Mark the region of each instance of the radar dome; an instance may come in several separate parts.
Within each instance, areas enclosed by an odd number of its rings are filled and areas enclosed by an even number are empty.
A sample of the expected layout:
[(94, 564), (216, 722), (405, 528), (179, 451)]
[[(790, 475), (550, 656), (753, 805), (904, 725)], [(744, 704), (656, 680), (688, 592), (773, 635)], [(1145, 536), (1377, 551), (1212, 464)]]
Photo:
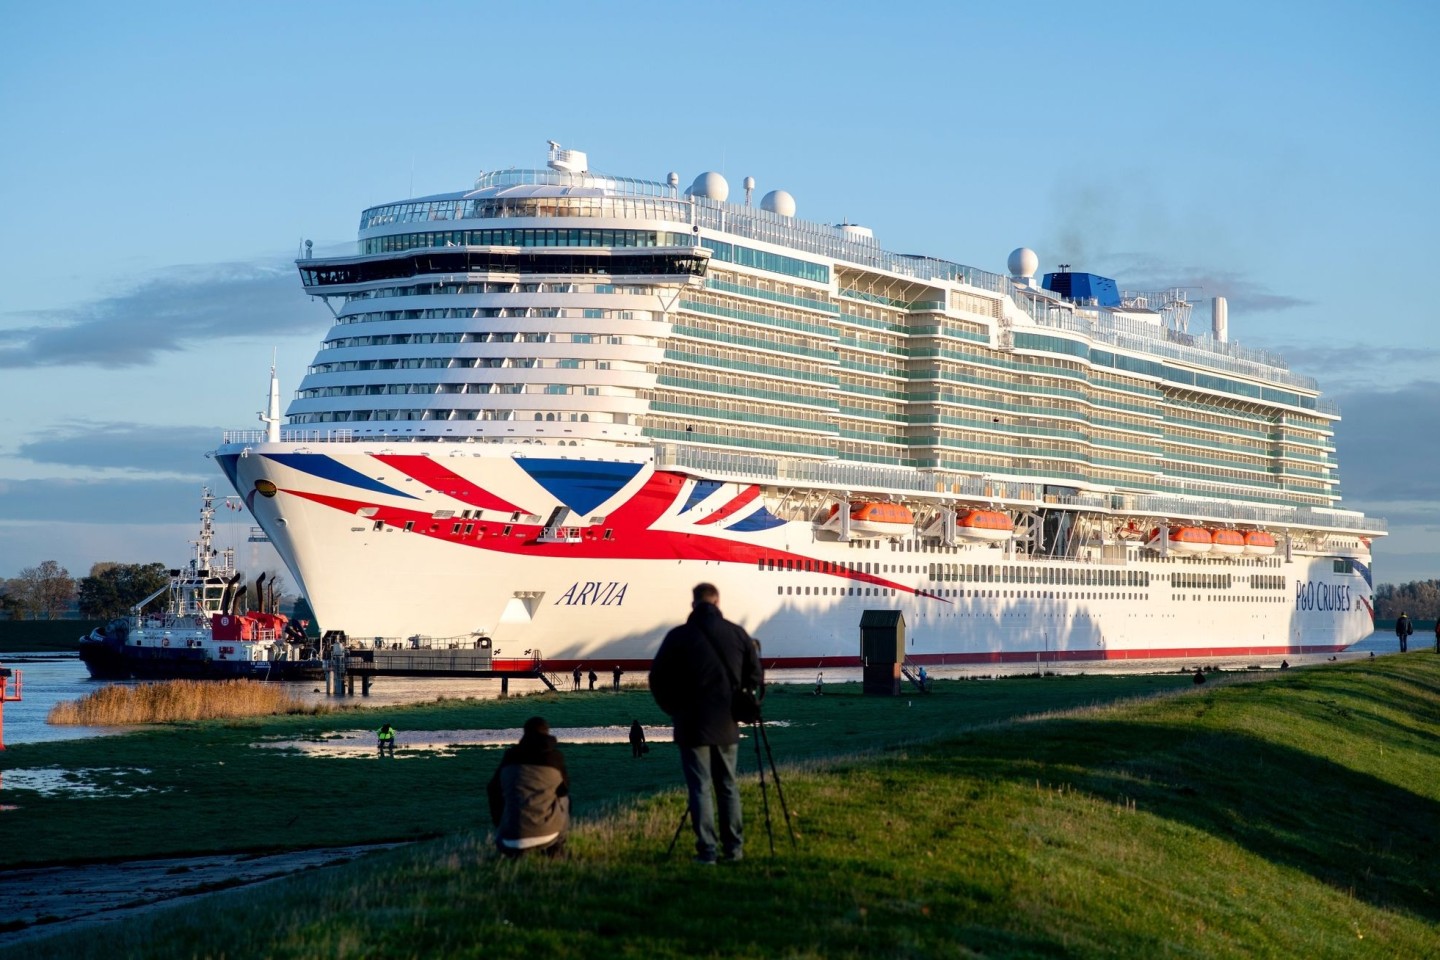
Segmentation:
[(1029, 248), (1021, 247), (1013, 251), (1009, 256), (1007, 264), (1010, 275), (1014, 277), (1025, 278), (1033, 278), (1039, 263), (1037, 254)]
[(711, 171), (699, 174), (687, 192), (691, 195), (702, 197), (720, 202), (724, 202), (728, 198), (729, 188), (728, 183), (722, 175), (716, 172)]
[(796, 202), (791, 194), (783, 190), (774, 190), (765, 194), (761, 201), (761, 209), (783, 216), (792, 217), (796, 215)]

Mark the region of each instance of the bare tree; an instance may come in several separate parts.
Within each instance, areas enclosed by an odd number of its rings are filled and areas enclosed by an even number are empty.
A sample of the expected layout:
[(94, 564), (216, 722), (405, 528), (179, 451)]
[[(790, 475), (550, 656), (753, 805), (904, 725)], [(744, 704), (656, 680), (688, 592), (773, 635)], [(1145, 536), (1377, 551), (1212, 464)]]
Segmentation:
[(75, 596), (76, 583), (67, 570), (51, 559), (42, 562), (36, 567), (28, 567), (21, 570), (18, 576), (9, 582), (9, 586), (15, 597), (16, 606), (35, 615), (43, 614), (46, 619), (58, 619)]

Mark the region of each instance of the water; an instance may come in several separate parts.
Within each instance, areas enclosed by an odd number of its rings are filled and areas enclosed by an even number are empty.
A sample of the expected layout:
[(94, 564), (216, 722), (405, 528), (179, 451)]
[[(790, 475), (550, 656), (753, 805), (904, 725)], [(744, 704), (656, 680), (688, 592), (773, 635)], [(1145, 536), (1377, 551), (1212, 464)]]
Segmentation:
[[(84, 665), (74, 655), (6, 654), (3, 665), (24, 671), (23, 700), (4, 705), (4, 743), (13, 744), (82, 738), (127, 732), (130, 728), (52, 726), (45, 722), (49, 711), (58, 702), (77, 699), (105, 684), (90, 679)], [(371, 697), (326, 698), (322, 682), (286, 683), (296, 697), (307, 702), (340, 702), (364, 706), (390, 706), (434, 700), (442, 697), (488, 699), (499, 696), (499, 682), (491, 680), (440, 680), (405, 678), (379, 678), (373, 683)], [(1196, 666), (1197, 660), (1126, 661), (1043, 664), (1044, 670), (1056, 673), (1161, 673)], [(1398, 652), (1398, 644), (1393, 632), (1383, 629), (1354, 645), (1337, 659), (1346, 660)], [(1034, 664), (983, 665), (927, 668), (936, 678), (1034, 672)], [(1281, 656), (1205, 660), (1224, 669), (1241, 669), (1256, 664), (1271, 668), (1278, 666)], [(815, 670), (779, 670), (766, 673), (771, 682), (809, 684), (815, 682)], [(826, 684), (858, 681), (859, 669), (825, 669)], [(545, 690), (539, 680), (510, 680), (512, 696)], [(1328, 661), (1329, 654), (1286, 655), (1293, 666)], [(1418, 633), (1411, 638), (1412, 649), (1424, 649), (1432, 640)], [(644, 682), (641, 674), (627, 674), (626, 681)]]
[(5, 745), (84, 738), (126, 732), (131, 728), (69, 726), (52, 726), (46, 722), (50, 708), (63, 701), (79, 699), (104, 683), (91, 680), (82, 662), (74, 654), (34, 653), (5, 654), (0, 660), (7, 667), (22, 673), (21, 701), (5, 702), (3, 738)]

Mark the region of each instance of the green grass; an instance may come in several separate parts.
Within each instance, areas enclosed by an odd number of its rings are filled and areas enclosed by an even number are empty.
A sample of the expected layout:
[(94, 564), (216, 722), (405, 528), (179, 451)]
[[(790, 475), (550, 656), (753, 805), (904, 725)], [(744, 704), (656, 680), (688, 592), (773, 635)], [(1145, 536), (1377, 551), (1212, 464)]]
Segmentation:
[(80, 638), (90, 633), (94, 628), (103, 625), (105, 621), (84, 620), (28, 621), (0, 620), (0, 653), (74, 651), (78, 650)]
[[(758, 792), (747, 786), (748, 860), (739, 866), (707, 869), (660, 858), (680, 811), (676, 765), (663, 744), (645, 762), (628, 761), (623, 747), (569, 747), (581, 815), (568, 862), (499, 863), (484, 843), (482, 786), (496, 759), (492, 752), (387, 764), (293, 759), (331, 788), (316, 816), (420, 825), (444, 838), (193, 907), (25, 946), (26, 956), (285, 957), (732, 956), (1425, 957), (1440, 954), (1440, 657), (1419, 653), (1183, 688), (1189, 678), (1058, 678), (941, 684), (935, 697), (890, 701), (780, 693), (770, 704), (773, 746), (782, 762), (787, 794), (801, 837), (792, 853), (777, 821), (778, 857), (767, 856)], [(563, 698), (544, 710), (556, 725), (595, 722), (579, 716), (643, 708), (642, 694)], [(234, 755), (240, 729), (207, 725), (169, 735), (206, 757)], [(450, 712), (510, 723), (538, 707), (529, 701), (416, 710), (408, 723)], [(1144, 689), (1183, 693), (1086, 709), (1082, 705)], [(426, 795), (414, 805), (372, 786), (396, 778)], [(274, 810), (278, 792), (257, 784), (266, 793), (230, 804)], [(439, 808), (464, 810), (453, 827), (438, 828)], [(108, 743), (127, 750), (162, 738), (146, 735)], [(299, 729), (316, 721), (283, 720), (265, 726)], [(1034, 719), (1024, 713), (1083, 707)]]

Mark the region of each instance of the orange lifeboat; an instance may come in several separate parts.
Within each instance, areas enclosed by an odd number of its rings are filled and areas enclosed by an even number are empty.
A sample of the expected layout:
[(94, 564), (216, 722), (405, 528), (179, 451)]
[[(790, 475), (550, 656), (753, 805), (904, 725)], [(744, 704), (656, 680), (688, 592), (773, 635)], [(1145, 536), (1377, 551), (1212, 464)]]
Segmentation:
[(975, 541), (996, 542), (1009, 539), (1013, 533), (1013, 520), (1005, 513), (1000, 511), (972, 509), (957, 513), (955, 523), (955, 535), (962, 539)]
[(1265, 531), (1253, 530), (1244, 534), (1245, 554), (1251, 556), (1272, 556), (1276, 550), (1276, 541), (1272, 535)]
[[(861, 538), (880, 538), (901, 536), (914, 526), (914, 516), (911, 510), (904, 505), (886, 502), (860, 501), (851, 503), (849, 514), (849, 536)], [(840, 504), (832, 504), (826, 522), (822, 525), (822, 529), (839, 532), (840, 528)]]
[(1210, 531), (1212, 538), (1212, 554), (1227, 556), (1239, 556), (1245, 552), (1245, 536), (1240, 531), (1227, 528), (1215, 528)]
[[(1213, 538), (1211, 532), (1201, 527), (1187, 526), (1177, 526), (1169, 529), (1168, 536), (1168, 552), (1179, 555), (1201, 555), (1210, 553), (1213, 546)], [(1151, 532), (1147, 547), (1158, 552), (1162, 549), (1160, 528), (1155, 528)]]

